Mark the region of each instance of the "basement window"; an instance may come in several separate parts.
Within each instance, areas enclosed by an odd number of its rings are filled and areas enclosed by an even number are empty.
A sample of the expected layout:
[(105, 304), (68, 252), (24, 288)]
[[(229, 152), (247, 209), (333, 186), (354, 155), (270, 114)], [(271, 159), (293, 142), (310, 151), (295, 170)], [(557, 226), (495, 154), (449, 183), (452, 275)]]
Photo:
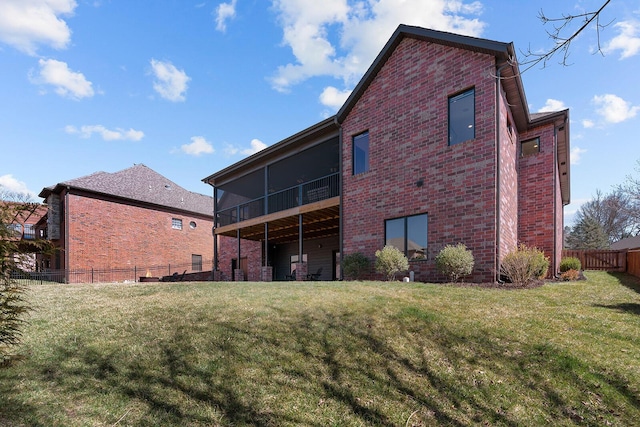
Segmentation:
[(525, 157), (536, 154), (540, 152), (540, 137), (527, 140), (521, 142), (521, 150), (520, 157)]

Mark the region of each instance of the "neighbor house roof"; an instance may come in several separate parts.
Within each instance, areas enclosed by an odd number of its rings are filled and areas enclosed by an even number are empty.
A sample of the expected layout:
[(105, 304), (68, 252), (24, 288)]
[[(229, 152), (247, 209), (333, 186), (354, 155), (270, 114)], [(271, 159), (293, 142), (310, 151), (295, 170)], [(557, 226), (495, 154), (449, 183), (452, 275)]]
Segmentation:
[(633, 249), (640, 248), (640, 235), (623, 239), (610, 245), (610, 249), (614, 250)]
[(190, 212), (208, 216), (213, 216), (213, 197), (186, 190), (143, 164), (137, 164), (132, 167), (114, 173), (98, 172), (82, 177), (62, 182), (50, 187), (46, 187), (40, 192), (39, 197), (47, 198), (52, 193), (57, 194), (66, 188), (70, 190), (79, 190), (102, 195), (160, 206), (176, 210)]

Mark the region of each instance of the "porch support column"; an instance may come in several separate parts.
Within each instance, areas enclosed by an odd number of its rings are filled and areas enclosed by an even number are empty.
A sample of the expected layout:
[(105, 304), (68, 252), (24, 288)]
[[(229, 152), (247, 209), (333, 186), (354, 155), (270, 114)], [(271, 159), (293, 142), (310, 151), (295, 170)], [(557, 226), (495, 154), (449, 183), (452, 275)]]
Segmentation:
[(217, 202), (218, 198), (218, 191), (216, 187), (213, 187), (214, 208), (213, 211), (213, 226), (212, 230), (213, 238), (213, 258), (214, 256), (213, 268), (214, 272), (219, 270), (218, 249), (218, 237), (216, 234), (216, 229), (218, 224), (217, 217), (218, 206)]
[(261, 281), (269, 282), (273, 281), (273, 267), (269, 265), (269, 250), (268, 227), (268, 223), (265, 223), (264, 226), (264, 264), (261, 269)]
[(240, 233), (240, 229), (238, 228), (236, 233), (237, 243), (237, 262), (235, 272), (234, 270), (235, 281), (244, 281), (244, 272), (241, 268), (240, 266), (241, 262), (241, 248)]
[(296, 280), (303, 281), (307, 279), (307, 264), (303, 258), (303, 214), (299, 214), (299, 229), (298, 262), (296, 265)]

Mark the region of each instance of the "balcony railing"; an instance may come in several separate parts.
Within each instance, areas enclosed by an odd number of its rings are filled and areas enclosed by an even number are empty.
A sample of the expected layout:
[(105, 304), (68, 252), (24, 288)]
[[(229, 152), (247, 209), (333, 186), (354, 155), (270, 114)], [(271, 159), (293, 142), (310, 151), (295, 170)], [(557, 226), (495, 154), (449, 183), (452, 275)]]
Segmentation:
[[(340, 195), (339, 178), (339, 174), (335, 173), (312, 181), (306, 182), (296, 186), (270, 194), (266, 197), (263, 197), (249, 201), (234, 207), (225, 209), (217, 212), (218, 224), (220, 226), (228, 225), (269, 214), (335, 197)], [(265, 212), (265, 198), (267, 202), (267, 209)]]

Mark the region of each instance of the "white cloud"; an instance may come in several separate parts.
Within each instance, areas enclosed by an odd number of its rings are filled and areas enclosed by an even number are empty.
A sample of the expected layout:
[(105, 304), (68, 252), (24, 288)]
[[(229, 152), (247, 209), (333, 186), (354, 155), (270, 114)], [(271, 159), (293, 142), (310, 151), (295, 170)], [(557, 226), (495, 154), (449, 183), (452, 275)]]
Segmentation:
[(592, 102), (597, 106), (596, 112), (603, 117), (606, 122), (611, 123), (619, 123), (632, 118), (640, 111), (640, 106), (633, 106), (628, 102), (618, 96), (611, 94), (607, 94), (603, 95), (595, 95)]
[(144, 132), (132, 129), (127, 130), (119, 128), (112, 130), (108, 129), (101, 125), (87, 125), (77, 128), (71, 125), (65, 126), (65, 132), (69, 134), (77, 134), (82, 138), (89, 139), (93, 134), (97, 134), (101, 136), (103, 140), (108, 141), (120, 140), (139, 141), (144, 137)]
[(266, 148), (267, 146), (266, 144), (261, 141), (257, 139), (252, 139), (250, 143), (250, 148), (245, 149), (240, 151), (242, 153), (240, 154), (248, 155), (252, 155)]
[(55, 92), (61, 96), (76, 100), (87, 97), (92, 97), (94, 94), (92, 83), (86, 79), (82, 73), (72, 71), (65, 62), (59, 61), (52, 59), (39, 59), (40, 70), (38, 75), (31, 78), (32, 82), (38, 84), (47, 84), (55, 87)]
[(620, 29), (620, 34), (610, 40), (603, 48), (603, 52), (607, 53), (611, 53), (617, 50), (621, 51), (620, 59), (626, 59), (640, 53), (640, 22), (636, 21), (622, 21), (615, 24), (614, 27)]
[(153, 84), (154, 89), (161, 97), (174, 102), (185, 100), (185, 94), (188, 87), (187, 83), (191, 80), (183, 70), (177, 69), (174, 65), (167, 61), (159, 61), (152, 58), (150, 62), (155, 80)]
[(563, 101), (552, 99), (547, 99), (545, 105), (537, 111), (540, 112), (550, 112), (561, 111), (567, 109), (567, 108)]
[(35, 192), (29, 190), (27, 186), (24, 182), (14, 178), (12, 174), (7, 174), (0, 176), (0, 187), (5, 190), (9, 192), (20, 194), (24, 194), (30, 197), (34, 197), (36, 196)]
[(215, 12), (216, 18), (216, 28), (218, 31), (225, 32), (226, 30), (226, 25), (227, 21), (235, 17), (236, 13), (236, 8), (237, 0), (232, 0), (228, 3), (222, 3), (217, 7)]
[(595, 124), (592, 120), (588, 119), (584, 119), (582, 122), (583, 127), (589, 129), (589, 128), (593, 128), (595, 125)]
[(482, 4), (476, 1), (464, 3), (460, 0), (382, 0), (366, 2), (361, 1), (350, 3), (346, 0), (328, 0), (320, 2), (313, 0), (273, 0), (283, 29), (283, 44), (290, 47), (295, 58), (295, 62), (280, 66), (270, 81), (276, 90), (286, 91), (292, 86), (313, 76), (329, 76), (342, 79), (346, 86), (353, 85), (362, 75), (400, 23), (475, 36), (481, 35), (484, 25), (476, 16), (482, 12)]
[(589, 150), (587, 150), (576, 146), (571, 149), (570, 154), (570, 164), (572, 165), (576, 165), (580, 163), (582, 155), (588, 151)]
[(66, 23), (60, 16), (71, 16), (77, 5), (75, 0), (1, 0), (0, 5), (0, 41), (30, 55), (36, 55), (37, 45), (47, 45), (57, 49), (65, 49), (70, 42), (71, 32)]
[(342, 106), (349, 96), (351, 94), (352, 90), (341, 91), (334, 87), (330, 86), (325, 88), (320, 96), (320, 102), (325, 106), (333, 108), (334, 110), (338, 110)]
[(224, 153), (228, 156), (232, 156), (237, 154), (241, 154), (247, 156), (252, 155), (266, 148), (268, 146), (258, 139), (253, 139), (250, 143), (250, 147), (243, 149), (236, 147), (228, 143), (224, 149)]
[(208, 142), (204, 137), (200, 136), (191, 137), (191, 143), (182, 145), (181, 149), (184, 153), (195, 156), (198, 156), (202, 154), (210, 154), (215, 152), (215, 151), (211, 143)]

